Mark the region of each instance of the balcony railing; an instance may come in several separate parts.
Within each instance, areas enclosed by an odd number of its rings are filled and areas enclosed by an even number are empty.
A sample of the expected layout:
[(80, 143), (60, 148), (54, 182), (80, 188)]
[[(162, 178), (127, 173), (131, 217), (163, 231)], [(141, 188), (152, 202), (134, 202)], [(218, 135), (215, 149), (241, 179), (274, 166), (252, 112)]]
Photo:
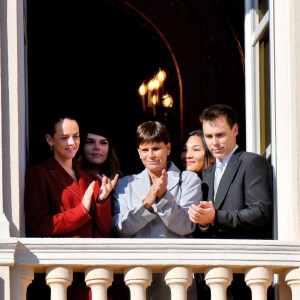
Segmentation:
[(280, 300), (300, 300), (300, 242), (260, 240), (225, 240), (191, 239), (83, 239), (61, 238), (8, 238), (0, 240), (1, 244), (0, 257), (0, 273), (2, 281), (4, 299), (26, 299), (26, 292), (28, 285), (32, 282), (35, 272), (46, 272), (46, 283), (51, 287), (51, 299), (59, 300), (66, 299), (66, 291), (72, 280), (73, 272), (84, 272), (86, 284), (91, 288), (93, 299), (106, 299), (107, 289), (112, 283), (114, 273), (124, 273), (125, 282), (129, 287), (132, 300), (145, 300), (145, 289), (150, 285), (152, 278), (152, 273), (165, 273), (166, 284), (171, 288), (172, 300), (179, 300), (186, 299), (186, 289), (192, 283), (192, 273), (205, 273), (206, 284), (211, 288), (211, 300), (226, 300), (226, 289), (230, 285), (233, 273), (245, 273), (245, 283), (251, 288), (252, 299), (259, 300), (267, 299), (267, 289), (273, 282), (274, 274), (278, 274), (278, 285), (280, 293)]

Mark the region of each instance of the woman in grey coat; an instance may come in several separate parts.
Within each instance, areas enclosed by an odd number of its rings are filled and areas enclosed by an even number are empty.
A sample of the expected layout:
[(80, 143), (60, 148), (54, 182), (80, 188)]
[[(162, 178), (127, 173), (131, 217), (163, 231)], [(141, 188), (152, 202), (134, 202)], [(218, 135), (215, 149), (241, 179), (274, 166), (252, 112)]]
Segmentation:
[[(136, 175), (125, 176), (118, 181), (113, 197), (114, 205), (113, 229), (118, 236), (123, 237), (146, 238), (179, 238), (192, 237), (192, 233), (195, 229), (195, 225), (189, 220), (188, 211), (189, 206), (193, 204), (198, 205), (202, 198), (201, 185), (201, 181), (195, 173), (188, 171), (181, 172), (172, 162), (167, 161), (167, 158), (170, 153), (171, 147), (169, 134), (165, 126), (159, 122), (148, 121), (142, 124), (137, 128), (136, 139), (140, 158), (145, 167), (144, 171)], [(163, 274), (156, 274), (153, 279), (153, 283), (147, 291), (147, 299), (170, 299), (170, 290), (165, 284)], [(196, 299), (196, 292), (193, 285), (189, 290), (188, 299)]]

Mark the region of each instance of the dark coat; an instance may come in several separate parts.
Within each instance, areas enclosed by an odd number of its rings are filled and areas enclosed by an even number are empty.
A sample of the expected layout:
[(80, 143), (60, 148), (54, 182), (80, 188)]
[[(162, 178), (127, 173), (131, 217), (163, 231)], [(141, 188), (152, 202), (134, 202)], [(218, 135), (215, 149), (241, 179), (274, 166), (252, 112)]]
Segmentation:
[[(205, 233), (200, 233), (203, 237), (226, 238), (239, 238), (246, 239), (253, 238), (257, 239), (264, 238), (271, 238), (272, 210), (272, 175), (271, 168), (267, 160), (261, 156), (256, 154), (242, 151), (239, 147), (230, 159), (221, 179), (218, 189), (214, 204), (216, 215), (214, 225)], [(214, 195), (214, 183), (215, 163), (210, 168), (203, 172), (203, 179), (202, 183), (203, 199), (206, 201), (213, 201)]]

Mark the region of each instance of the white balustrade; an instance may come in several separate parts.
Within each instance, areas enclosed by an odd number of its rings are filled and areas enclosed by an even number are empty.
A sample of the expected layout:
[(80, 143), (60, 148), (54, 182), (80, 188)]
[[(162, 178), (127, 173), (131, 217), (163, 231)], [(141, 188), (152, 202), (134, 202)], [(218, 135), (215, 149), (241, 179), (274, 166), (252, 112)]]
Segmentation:
[(26, 298), (27, 288), (34, 278), (34, 269), (33, 267), (21, 266), (20, 269), (20, 282), (19, 299), (22, 300), (26, 300)]
[[(117, 239), (27, 238), (0, 238), (0, 263), (2, 272), (0, 272), (0, 293), (4, 285), (5, 300), (22, 300), (26, 298), (26, 290), (32, 279), (35, 272), (47, 272), (46, 281), (51, 289), (51, 300), (66, 300), (66, 291), (72, 280), (73, 272), (85, 272), (86, 285), (91, 288), (94, 300), (106, 299), (108, 286), (112, 283), (113, 274), (124, 273), (124, 279), (131, 292), (131, 300), (146, 300), (146, 289), (152, 282), (152, 273), (165, 273), (166, 284), (170, 287), (173, 300), (186, 300), (186, 289), (191, 284), (191, 273), (205, 273), (205, 280), (211, 290), (212, 300), (226, 300), (226, 290), (232, 280), (232, 273), (245, 273), (245, 282), (251, 289), (253, 299), (258, 300), (266, 299), (266, 291), (272, 280), (272, 274), (279, 274), (279, 278), (286, 278), (279, 281), (280, 300), (300, 300), (300, 241), (242, 240), (174, 239)], [(285, 289), (284, 297), (280, 296)]]
[(273, 274), (271, 270), (267, 268), (263, 267), (256, 267), (250, 269), (246, 271), (245, 276), (245, 281), (247, 285), (251, 288), (252, 298), (252, 299), (259, 300), (266, 300), (267, 298), (267, 290), (270, 285), (271, 285), (273, 278)]
[(205, 273), (205, 278), (206, 284), (210, 287), (211, 293), (211, 300), (226, 300), (226, 295), (227, 287), (230, 285), (233, 278), (231, 270), (227, 268), (223, 267), (211, 267), (213, 268), (208, 268)]
[(113, 273), (111, 269), (98, 267), (93, 267), (95, 268), (90, 268), (85, 271), (85, 277), (86, 285), (91, 288), (92, 292), (92, 299), (95, 300), (106, 300), (107, 298), (107, 288), (112, 284), (113, 278)]
[(293, 300), (297, 300), (300, 299), (300, 269), (298, 268), (294, 269), (293, 269), (286, 272), (286, 276), (285, 279), (287, 283), (290, 287), (292, 292), (292, 298)]
[(150, 269), (149, 268), (141, 267), (135, 267), (131, 268), (127, 268), (125, 271), (124, 275), (125, 275), (124, 279), (126, 284), (129, 288), (130, 290), (131, 300), (146, 300), (146, 288), (151, 284), (152, 280), (152, 273)]
[(67, 300), (67, 287), (72, 284), (73, 278), (73, 271), (71, 267), (60, 266), (57, 266), (53, 267), (47, 268), (46, 277), (46, 281), (47, 285), (49, 285), (51, 289), (51, 300)]
[(170, 287), (171, 291), (171, 299), (174, 300), (186, 300), (187, 298), (187, 289), (192, 283), (192, 271), (190, 268), (177, 266), (179, 267), (174, 267), (170, 268), (166, 271), (165, 278), (166, 284)]

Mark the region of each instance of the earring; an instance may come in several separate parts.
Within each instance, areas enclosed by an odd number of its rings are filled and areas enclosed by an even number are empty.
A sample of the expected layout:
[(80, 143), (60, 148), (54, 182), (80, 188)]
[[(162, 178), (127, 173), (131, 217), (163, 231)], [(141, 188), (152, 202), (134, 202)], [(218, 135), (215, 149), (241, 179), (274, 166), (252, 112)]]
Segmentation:
[(53, 145), (51, 145), (50, 147), (51, 153), (53, 150)]

